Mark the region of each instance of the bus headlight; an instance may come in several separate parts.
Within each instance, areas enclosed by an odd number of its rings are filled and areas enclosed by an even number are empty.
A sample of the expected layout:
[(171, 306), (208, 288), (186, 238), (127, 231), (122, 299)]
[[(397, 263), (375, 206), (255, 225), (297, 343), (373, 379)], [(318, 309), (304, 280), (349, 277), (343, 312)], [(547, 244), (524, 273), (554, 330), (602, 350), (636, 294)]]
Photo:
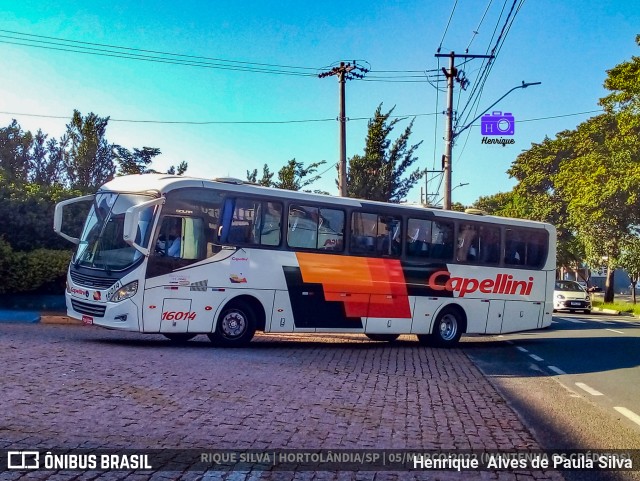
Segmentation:
[(116, 302), (120, 302), (129, 298), (135, 295), (137, 291), (138, 287), (138, 281), (134, 281), (117, 290), (111, 297), (108, 301)]
[(560, 294), (558, 294), (555, 296), (557, 297), (555, 298), (560, 300), (565, 299), (565, 296)]

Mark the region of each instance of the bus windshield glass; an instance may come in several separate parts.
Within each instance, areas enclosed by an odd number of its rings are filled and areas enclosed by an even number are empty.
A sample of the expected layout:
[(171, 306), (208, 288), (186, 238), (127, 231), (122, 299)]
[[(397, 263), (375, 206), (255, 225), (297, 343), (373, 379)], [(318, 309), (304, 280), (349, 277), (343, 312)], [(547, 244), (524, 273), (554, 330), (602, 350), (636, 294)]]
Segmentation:
[[(73, 262), (77, 266), (108, 270), (124, 270), (139, 260), (143, 254), (125, 242), (123, 238), (125, 213), (130, 207), (149, 201), (151, 197), (142, 195), (115, 193), (98, 193), (88, 215)], [(138, 226), (135, 242), (142, 247), (148, 246), (155, 210), (155, 206), (151, 206), (142, 212)]]

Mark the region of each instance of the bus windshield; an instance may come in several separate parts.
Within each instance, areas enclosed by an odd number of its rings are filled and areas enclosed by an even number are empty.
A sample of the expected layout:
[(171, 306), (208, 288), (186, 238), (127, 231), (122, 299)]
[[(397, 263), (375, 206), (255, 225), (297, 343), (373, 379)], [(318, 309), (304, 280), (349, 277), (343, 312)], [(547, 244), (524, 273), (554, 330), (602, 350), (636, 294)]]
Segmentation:
[[(142, 195), (115, 193), (98, 193), (89, 212), (73, 262), (77, 266), (107, 270), (124, 270), (139, 260), (143, 254), (125, 242), (123, 238), (125, 213), (130, 207), (148, 201), (151, 197)], [(147, 247), (153, 222), (155, 207), (151, 206), (142, 213), (135, 242), (141, 246)]]

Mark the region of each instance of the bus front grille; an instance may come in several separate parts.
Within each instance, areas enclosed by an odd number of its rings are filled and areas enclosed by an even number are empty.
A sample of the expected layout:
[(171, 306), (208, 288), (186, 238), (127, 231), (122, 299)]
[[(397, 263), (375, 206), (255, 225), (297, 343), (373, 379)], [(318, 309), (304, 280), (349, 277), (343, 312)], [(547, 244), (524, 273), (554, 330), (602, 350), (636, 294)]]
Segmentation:
[(96, 289), (105, 289), (110, 287), (120, 279), (116, 278), (112, 278), (92, 276), (81, 274), (77, 272), (72, 270), (70, 273), (71, 279), (77, 284), (81, 286)]
[(71, 299), (72, 306), (74, 310), (80, 313), (96, 317), (103, 317), (105, 313), (106, 306), (102, 305), (98, 305), (86, 302), (83, 302), (75, 299)]

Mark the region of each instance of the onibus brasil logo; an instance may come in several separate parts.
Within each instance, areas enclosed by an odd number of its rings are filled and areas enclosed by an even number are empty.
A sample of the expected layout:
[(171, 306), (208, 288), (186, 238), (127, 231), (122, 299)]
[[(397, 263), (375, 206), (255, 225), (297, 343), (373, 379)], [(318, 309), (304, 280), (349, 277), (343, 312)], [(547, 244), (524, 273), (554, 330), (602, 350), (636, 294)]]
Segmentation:
[(491, 137), (506, 136), (513, 136), (515, 128), (515, 120), (512, 113), (497, 111), (495, 111), (490, 114), (483, 115), (481, 118), (481, 133), (483, 136), (481, 143), (484, 144), (496, 144), (504, 146), (508, 144), (514, 144), (515, 140), (512, 138), (493, 138)]

